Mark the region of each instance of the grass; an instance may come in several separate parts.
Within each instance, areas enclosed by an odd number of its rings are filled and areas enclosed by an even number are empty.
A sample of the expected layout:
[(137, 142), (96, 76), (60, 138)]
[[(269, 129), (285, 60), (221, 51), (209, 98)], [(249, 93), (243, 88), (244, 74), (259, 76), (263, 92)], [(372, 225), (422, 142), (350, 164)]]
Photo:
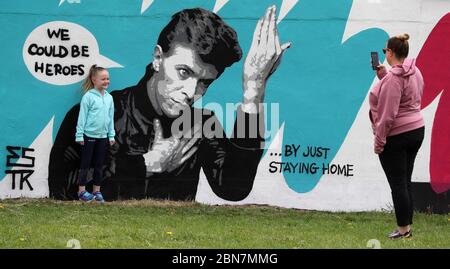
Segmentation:
[(102, 204), (86, 204), (79, 202), (64, 202), (47, 199), (19, 199), (17, 200), (5, 200), (0, 203), (0, 248), (66, 248), (70, 239), (78, 240), (82, 248), (180, 248), (184, 249), (197, 248), (283, 249), (302, 248), (368, 248), (367, 244), (370, 239), (378, 239), (382, 248), (450, 248), (450, 220), (448, 215), (415, 214), (414, 235), (411, 239), (390, 240), (385, 237), (395, 226), (394, 214), (386, 212), (334, 213), (286, 209), (264, 206), (211, 206), (190, 202), (150, 201), (124, 201)]

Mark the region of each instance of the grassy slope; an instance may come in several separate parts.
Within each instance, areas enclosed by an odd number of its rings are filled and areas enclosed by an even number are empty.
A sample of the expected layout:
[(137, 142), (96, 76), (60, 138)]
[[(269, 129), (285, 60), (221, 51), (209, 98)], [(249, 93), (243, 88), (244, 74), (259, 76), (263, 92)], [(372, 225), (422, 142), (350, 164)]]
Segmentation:
[(366, 248), (369, 239), (379, 239), (382, 248), (450, 248), (450, 218), (446, 215), (415, 214), (414, 235), (412, 239), (403, 239), (394, 241), (387, 239), (385, 235), (395, 227), (394, 215), (386, 212), (336, 213), (306, 211), (260, 206), (210, 206), (193, 203), (186, 203), (162, 201), (129, 201), (108, 203), (104, 205), (94, 204), (83, 204), (79, 202), (59, 202), (45, 199), (41, 200), (7, 200), (0, 203), (0, 248), (65, 248), (69, 239), (79, 239), (82, 248), (264, 248)]

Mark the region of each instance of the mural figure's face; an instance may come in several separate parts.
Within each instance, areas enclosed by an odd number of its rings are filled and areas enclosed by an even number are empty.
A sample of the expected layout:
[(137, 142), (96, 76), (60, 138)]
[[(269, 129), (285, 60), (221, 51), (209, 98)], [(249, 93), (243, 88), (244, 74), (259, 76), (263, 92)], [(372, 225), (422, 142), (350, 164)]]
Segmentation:
[(95, 73), (97, 74), (93, 76), (92, 81), (94, 85), (95, 88), (99, 90), (106, 90), (108, 87), (110, 83), (109, 72), (106, 70), (102, 70)]
[(153, 83), (149, 81), (147, 89), (150, 99), (157, 113), (162, 114), (170, 118), (174, 118), (179, 117), (182, 111), (191, 107), (195, 101), (205, 94), (209, 86), (219, 75), (218, 71), (214, 65), (204, 63), (198, 56), (194, 50), (186, 46), (176, 44), (169, 52), (164, 54), (160, 46), (155, 47), (153, 66), (155, 70), (154, 79)]

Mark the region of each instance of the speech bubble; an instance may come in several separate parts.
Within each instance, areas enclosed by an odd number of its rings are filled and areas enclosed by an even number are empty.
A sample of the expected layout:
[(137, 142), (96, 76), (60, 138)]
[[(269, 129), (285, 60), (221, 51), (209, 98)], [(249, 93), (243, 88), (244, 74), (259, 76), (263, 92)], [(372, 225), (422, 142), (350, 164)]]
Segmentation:
[(39, 80), (54, 85), (67, 85), (79, 82), (86, 77), (90, 67), (94, 64), (107, 68), (114, 67), (124, 67), (100, 54), (97, 41), (90, 31), (83, 27), (74, 23), (63, 21), (53, 21), (41, 25), (35, 28), (28, 36), (23, 47), (23, 57), (25, 64), (32, 75)]

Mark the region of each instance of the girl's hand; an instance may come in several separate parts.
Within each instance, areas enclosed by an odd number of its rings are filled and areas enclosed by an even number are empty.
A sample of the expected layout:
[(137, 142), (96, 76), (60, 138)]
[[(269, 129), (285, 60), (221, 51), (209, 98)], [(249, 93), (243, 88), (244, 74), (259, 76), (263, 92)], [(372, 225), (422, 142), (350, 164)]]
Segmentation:
[(84, 146), (84, 141), (78, 141), (76, 142), (82, 146)]
[(110, 146), (113, 146), (115, 144), (115, 140), (110, 140), (109, 142)]

